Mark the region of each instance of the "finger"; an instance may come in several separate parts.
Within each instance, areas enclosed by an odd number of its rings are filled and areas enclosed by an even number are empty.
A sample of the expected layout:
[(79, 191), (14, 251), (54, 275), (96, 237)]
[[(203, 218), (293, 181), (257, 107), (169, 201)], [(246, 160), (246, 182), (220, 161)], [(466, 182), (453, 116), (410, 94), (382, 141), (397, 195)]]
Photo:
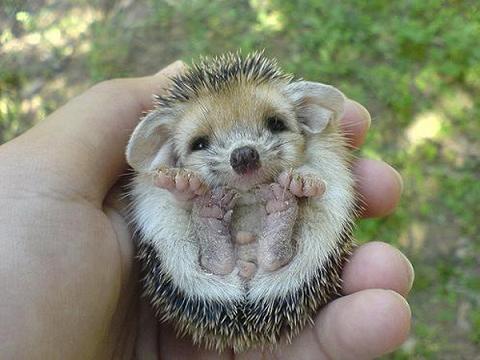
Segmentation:
[(372, 359), (392, 351), (404, 342), (408, 336), (410, 328), (411, 312), (408, 304), (403, 297), (393, 291), (376, 289), (369, 289), (352, 294), (336, 300), (328, 305), (318, 316), (314, 332), (323, 351), (332, 359)]
[(397, 171), (387, 164), (381, 161), (364, 159), (359, 159), (353, 164), (353, 169), (356, 179), (356, 190), (359, 195), (362, 209), (359, 215), (363, 217), (375, 217), (384, 216), (390, 214), (398, 204), (403, 188), (403, 183), (401, 177)]
[(43, 172), (49, 171), (48, 184), (54, 184), (60, 192), (71, 189), (81, 196), (96, 200), (100, 204), (108, 190), (125, 168), (124, 150), (130, 134), (141, 117), (142, 112), (152, 107), (153, 94), (162, 92), (170, 84), (170, 77), (178, 73), (183, 67), (183, 63), (177, 61), (155, 75), (141, 78), (121, 79), (107, 81), (94, 86), (53, 113), (40, 124), (12, 142), (21, 152), (31, 154), (23, 166), (27, 168), (34, 164), (42, 163)]
[(397, 249), (388, 244), (380, 242), (372, 242), (363, 245), (356, 249), (349, 261), (345, 266), (343, 270), (343, 293), (347, 295), (363, 290), (371, 288), (377, 288), (393, 290), (405, 297), (411, 289), (414, 278), (414, 272), (413, 267), (409, 260)]
[(367, 132), (370, 126), (371, 118), (369, 112), (362, 105), (355, 101), (347, 99), (345, 105), (345, 111), (343, 116), (340, 122), (340, 126), (346, 137), (348, 142), (349, 146), (356, 148), (363, 144)]

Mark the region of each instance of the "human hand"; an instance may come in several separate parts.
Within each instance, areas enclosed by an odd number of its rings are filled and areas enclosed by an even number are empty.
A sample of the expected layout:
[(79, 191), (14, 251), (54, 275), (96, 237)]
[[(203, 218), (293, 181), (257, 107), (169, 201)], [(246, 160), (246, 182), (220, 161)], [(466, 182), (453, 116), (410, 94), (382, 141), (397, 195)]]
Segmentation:
[[(151, 108), (151, 94), (160, 92), (169, 85), (168, 77), (181, 70), (182, 64), (178, 61), (152, 77), (106, 81), (93, 87), (52, 114), (41, 123), (24, 134), (0, 147), (1, 200), (0, 217), (0, 283), (3, 293), (0, 299), (1, 338), (0, 358), (116, 359), (131, 358), (138, 349), (137, 357), (176, 359), (204, 358), (219, 359), (232, 357), (229, 353), (218, 354), (197, 348), (187, 339), (177, 340), (168, 325), (160, 324), (154, 343), (138, 343), (137, 339), (154, 332), (156, 324), (140, 317), (139, 306), (138, 272), (135, 266), (132, 240), (125, 220), (115, 205), (107, 201), (111, 189), (125, 169), (124, 151), (126, 143), (142, 112)], [(281, 345), (273, 354), (266, 352), (262, 358), (302, 358), (367, 359), (389, 352), (402, 343), (408, 334), (410, 319), (409, 307), (403, 297), (408, 294), (413, 278), (413, 270), (407, 259), (397, 250), (384, 243), (369, 243), (358, 248), (344, 270), (343, 297), (332, 302), (320, 312), (313, 328), (308, 328), (289, 345)], [(401, 180), (394, 170), (383, 162), (361, 159), (355, 162), (354, 170), (358, 180), (358, 190), (365, 200), (364, 216), (381, 216), (391, 212), (397, 203), (401, 192)], [(349, 100), (342, 125), (354, 148), (361, 145), (369, 125), (368, 112)], [(263, 354), (252, 351), (235, 357), (241, 359), (257, 359)]]

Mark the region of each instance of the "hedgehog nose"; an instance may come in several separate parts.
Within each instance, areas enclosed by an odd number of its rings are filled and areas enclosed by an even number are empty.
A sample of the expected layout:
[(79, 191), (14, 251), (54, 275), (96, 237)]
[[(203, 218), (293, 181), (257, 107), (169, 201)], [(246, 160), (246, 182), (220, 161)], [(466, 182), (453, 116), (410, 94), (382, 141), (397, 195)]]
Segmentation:
[(255, 148), (249, 146), (245, 146), (236, 149), (232, 151), (230, 159), (230, 163), (234, 171), (239, 174), (245, 174), (249, 172), (257, 169), (260, 165), (260, 158), (259, 154)]

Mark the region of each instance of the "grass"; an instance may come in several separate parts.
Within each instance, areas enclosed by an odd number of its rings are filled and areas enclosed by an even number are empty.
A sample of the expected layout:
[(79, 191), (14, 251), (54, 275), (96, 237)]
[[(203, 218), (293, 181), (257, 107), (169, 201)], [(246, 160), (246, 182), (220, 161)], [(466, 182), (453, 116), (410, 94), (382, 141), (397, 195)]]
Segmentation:
[[(96, 3), (60, 1), (47, 2), (40, 10), (32, 3), (7, 2), (2, 14), (8, 21), (0, 29), (0, 139), (5, 141), (22, 132), (72, 95), (91, 83), (107, 78), (152, 73), (174, 59), (181, 58), (187, 61), (200, 55), (219, 53), (240, 48), (245, 52), (263, 47), (267, 54), (277, 57), (285, 69), (305, 78), (334, 84), (348, 95), (364, 104), (372, 113), (373, 120), (366, 144), (357, 155), (385, 160), (396, 167), (404, 177), (405, 189), (403, 199), (396, 213), (386, 218), (360, 221), (357, 232), (358, 241), (383, 240), (398, 246), (414, 261), (416, 280), (411, 298), (414, 319), (412, 336), (408, 345), (391, 355), (392, 359), (434, 359), (460, 356), (466, 358), (480, 352), (480, 298), (479, 277), (480, 223), (477, 219), (480, 212), (480, 88), (480, 6), (477, 1), (457, 1), (423, 0), (388, 2), (378, 0), (338, 2), (303, 0), (298, 1), (274, 0), (227, 1), (223, 0), (138, 1), (126, 8), (118, 1), (105, 1)], [(40, 90), (29, 93), (36, 81), (43, 82)], [(15, 46), (15, 41), (24, 41), (23, 47)]]

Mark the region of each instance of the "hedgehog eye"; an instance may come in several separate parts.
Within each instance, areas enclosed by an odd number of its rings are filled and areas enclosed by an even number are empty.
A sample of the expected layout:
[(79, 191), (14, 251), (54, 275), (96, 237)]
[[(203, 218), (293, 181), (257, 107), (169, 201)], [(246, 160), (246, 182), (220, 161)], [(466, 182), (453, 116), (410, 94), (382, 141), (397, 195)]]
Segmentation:
[(275, 133), (284, 131), (288, 129), (283, 120), (277, 116), (271, 116), (267, 118), (266, 123), (267, 127), (271, 132)]
[(209, 145), (209, 141), (208, 137), (204, 136), (200, 136), (200, 137), (195, 138), (192, 142), (190, 147), (191, 151), (196, 151), (203, 150), (207, 149)]

